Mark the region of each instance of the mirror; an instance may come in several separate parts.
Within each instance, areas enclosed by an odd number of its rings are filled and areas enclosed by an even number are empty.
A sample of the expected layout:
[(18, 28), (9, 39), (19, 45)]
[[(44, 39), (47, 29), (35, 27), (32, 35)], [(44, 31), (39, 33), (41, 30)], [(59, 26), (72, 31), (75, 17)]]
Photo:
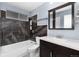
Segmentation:
[(49, 29), (74, 29), (74, 2), (70, 2), (68, 3), (67, 3), (56, 8), (52, 9), (48, 11), (49, 17), (48, 15), (49, 18), (48, 19), (49, 23), (48, 21)]

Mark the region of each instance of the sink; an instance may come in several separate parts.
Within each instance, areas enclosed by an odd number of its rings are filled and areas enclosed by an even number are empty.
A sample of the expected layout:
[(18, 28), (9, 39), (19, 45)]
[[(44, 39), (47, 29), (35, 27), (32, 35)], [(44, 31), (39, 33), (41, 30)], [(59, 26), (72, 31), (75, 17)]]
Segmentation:
[(63, 38), (63, 37), (58, 35), (58, 36), (55, 37), (57, 38)]

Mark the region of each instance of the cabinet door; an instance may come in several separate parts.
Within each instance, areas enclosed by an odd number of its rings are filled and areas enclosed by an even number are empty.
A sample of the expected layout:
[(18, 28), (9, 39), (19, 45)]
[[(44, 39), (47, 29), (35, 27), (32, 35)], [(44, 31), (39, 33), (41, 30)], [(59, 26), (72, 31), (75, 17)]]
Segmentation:
[(50, 52), (49, 48), (48, 48), (44, 46), (40, 47), (40, 57), (50, 57)]
[(71, 57), (79, 57), (79, 51), (73, 49), (69, 49), (68, 47), (68, 56)]
[(41, 40), (40, 43), (40, 57), (50, 57), (50, 52), (48, 51), (50, 51), (48, 47), (47, 46), (44, 41)]
[(53, 50), (53, 54), (52, 52), (53, 55), (51, 56), (56, 57), (68, 57), (68, 53), (67, 55), (68, 51), (68, 49), (62, 46), (61, 46), (54, 44), (52, 45), (54, 45)]
[(47, 42), (41, 40), (40, 43), (40, 56), (47, 57), (53, 56), (54, 57), (62, 57), (66, 56), (66, 53), (67, 49), (61, 46)]

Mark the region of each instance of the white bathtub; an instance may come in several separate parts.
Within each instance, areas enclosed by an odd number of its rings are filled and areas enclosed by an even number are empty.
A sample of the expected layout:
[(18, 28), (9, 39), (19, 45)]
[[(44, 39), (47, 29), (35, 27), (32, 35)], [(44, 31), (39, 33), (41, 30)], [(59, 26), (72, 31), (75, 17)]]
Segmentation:
[[(29, 50), (27, 49), (31, 49), (31, 47), (35, 46), (37, 49), (39, 47), (38, 43), (37, 45), (36, 42), (30, 40), (26, 40), (28, 41), (25, 41), (17, 43), (4, 46), (0, 47), (0, 57), (20, 57), (24, 56), (29, 57)], [(31, 53), (31, 52), (30, 51), (30, 53)]]

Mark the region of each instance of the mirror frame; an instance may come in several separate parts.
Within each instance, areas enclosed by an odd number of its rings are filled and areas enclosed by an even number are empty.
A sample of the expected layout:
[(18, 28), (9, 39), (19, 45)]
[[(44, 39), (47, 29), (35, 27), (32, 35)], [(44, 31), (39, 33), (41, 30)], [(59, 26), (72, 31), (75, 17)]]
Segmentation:
[[(76, 2), (70, 2), (66, 3), (60, 6), (50, 10), (48, 10), (48, 28), (51, 30), (74, 30), (74, 3)], [(56, 10), (69, 6), (71, 5), (71, 10), (72, 14), (71, 12), (72, 16), (72, 27), (70, 28), (58, 28), (54, 27), (57, 25), (55, 25), (56, 17), (55, 18), (56, 14)], [(52, 18), (53, 19), (52, 24), (53, 25), (51, 29), (50, 27), (50, 12), (52, 12), (53, 13)]]

